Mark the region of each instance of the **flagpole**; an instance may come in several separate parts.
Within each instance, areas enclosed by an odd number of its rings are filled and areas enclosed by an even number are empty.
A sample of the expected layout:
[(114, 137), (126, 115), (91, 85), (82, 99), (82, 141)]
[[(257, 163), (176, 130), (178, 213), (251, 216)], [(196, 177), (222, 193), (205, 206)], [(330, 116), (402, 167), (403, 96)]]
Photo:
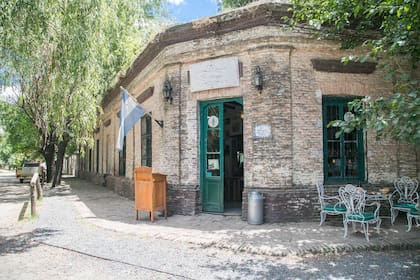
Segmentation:
[(133, 153), (132, 151), (133, 158), (132, 162), (133, 164), (132, 168), (133, 172), (133, 177), (134, 179), (135, 161), (136, 152), (135, 145), (135, 138), (136, 140), (135, 133), (135, 126), (134, 124), (133, 131)]
[[(162, 129), (163, 127), (163, 120), (158, 120), (154, 119), (152, 115), (150, 113), (145, 110), (145, 114), (149, 115)], [(130, 94), (128, 90), (121, 86), (120, 87), (121, 90), (125, 90), (126, 93), (135, 101), (138, 106), (142, 107), (143, 106), (138, 103), (136, 98)]]

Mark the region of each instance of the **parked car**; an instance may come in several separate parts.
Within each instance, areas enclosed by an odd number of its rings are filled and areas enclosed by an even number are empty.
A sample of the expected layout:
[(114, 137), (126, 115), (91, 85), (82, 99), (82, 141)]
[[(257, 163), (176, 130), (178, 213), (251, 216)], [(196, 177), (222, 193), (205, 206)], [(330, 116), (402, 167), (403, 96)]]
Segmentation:
[(16, 170), (16, 177), (18, 180), (21, 176), (22, 174), (22, 167), (17, 167)]
[(16, 176), (19, 180), (21, 184), (22, 183), (26, 180), (31, 180), (32, 177), (35, 172), (38, 172), (40, 179), (41, 182), (43, 182), (45, 178), (45, 171), (41, 163), (39, 162), (24, 162), (22, 167), (16, 169)]

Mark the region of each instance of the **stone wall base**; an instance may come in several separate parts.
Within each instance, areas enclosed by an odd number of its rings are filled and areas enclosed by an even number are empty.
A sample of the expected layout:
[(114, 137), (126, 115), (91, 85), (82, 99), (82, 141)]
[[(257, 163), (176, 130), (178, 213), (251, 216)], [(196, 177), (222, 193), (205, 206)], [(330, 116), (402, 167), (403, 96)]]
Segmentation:
[(108, 175), (105, 180), (105, 185), (116, 193), (124, 197), (134, 200), (134, 184), (133, 180), (125, 177), (114, 176)]
[(269, 223), (294, 222), (309, 221), (319, 221), (319, 205), (317, 192), (315, 186), (293, 186), (293, 188), (271, 189), (245, 189), (243, 193), (242, 218), (243, 220), (247, 220), (248, 212), (248, 192), (254, 191), (258, 191), (262, 193), (264, 197), (264, 222)]
[[(298, 222), (305, 221), (320, 222), (319, 212), (320, 208), (317, 192), (315, 186), (293, 186), (293, 188), (271, 189), (245, 189), (242, 195), (243, 199), (242, 210), (242, 220), (247, 220), (248, 208), (248, 201), (247, 194), (251, 191), (258, 191), (262, 193), (264, 197), (264, 223)], [(202, 212), (200, 192), (199, 186), (191, 185), (178, 185), (168, 184), (167, 201), (169, 215), (177, 214), (182, 215), (196, 215)], [(81, 178), (91, 181), (96, 184), (104, 186), (111, 189), (118, 194), (128, 198), (134, 200), (134, 189), (133, 180), (123, 177), (108, 175), (109, 174), (102, 175), (93, 173), (83, 172)], [(336, 217), (331, 216), (327, 216), (327, 219), (336, 219)]]
[[(198, 186), (189, 185), (187, 186), (180, 186), (168, 184), (167, 197), (168, 214), (171, 215), (175, 214), (186, 215), (195, 215), (201, 213), (201, 206), (200, 191)], [(106, 174), (101, 174), (86, 172), (80, 172), (80, 178), (93, 182), (95, 184), (106, 187), (112, 190), (116, 193), (124, 197), (134, 200), (134, 184), (133, 180), (128, 178)]]
[(198, 186), (183, 186), (169, 185), (168, 188), (167, 198), (168, 210), (169, 214), (194, 215), (198, 214), (202, 212), (200, 193), (200, 190)]
[(84, 171), (80, 171), (79, 174), (79, 178), (92, 182), (97, 185), (102, 186), (106, 186), (105, 180), (106, 176), (106, 175)]

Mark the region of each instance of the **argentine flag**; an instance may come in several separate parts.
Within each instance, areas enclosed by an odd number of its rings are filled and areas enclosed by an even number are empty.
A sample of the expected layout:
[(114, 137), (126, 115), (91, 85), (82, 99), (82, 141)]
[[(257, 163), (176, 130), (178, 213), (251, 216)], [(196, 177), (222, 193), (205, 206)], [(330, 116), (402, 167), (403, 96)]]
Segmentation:
[(124, 88), (121, 88), (121, 102), (120, 119), (120, 123), (117, 142), (116, 148), (119, 152), (123, 150), (123, 144), (124, 138), (127, 134), (134, 126), (137, 121), (144, 115), (145, 111), (128, 93)]

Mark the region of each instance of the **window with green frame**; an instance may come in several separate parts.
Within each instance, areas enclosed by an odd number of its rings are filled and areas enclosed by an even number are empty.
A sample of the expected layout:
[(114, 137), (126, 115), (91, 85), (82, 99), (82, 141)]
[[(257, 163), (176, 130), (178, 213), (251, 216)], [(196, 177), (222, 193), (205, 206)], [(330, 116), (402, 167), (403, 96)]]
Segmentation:
[(363, 140), (363, 134), (362, 130), (356, 130), (350, 133), (346, 133), (337, 138), (336, 135), (340, 128), (332, 127), (327, 128), (328, 123), (334, 120), (343, 119), (345, 113), (349, 111), (348, 108), (347, 103), (355, 98), (323, 97), (323, 142), (324, 164), (324, 178), (326, 182), (340, 182), (357, 183), (364, 180), (365, 170)]
[(150, 116), (149, 115), (145, 115), (141, 120), (141, 165), (146, 166), (152, 167), (152, 120)]
[(92, 149), (89, 149), (89, 153), (88, 164), (88, 171), (91, 172), (92, 172)]
[(118, 175), (121, 176), (125, 176), (126, 172), (126, 137), (124, 136), (123, 144), (123, 148), (122, 151), (119, 152), (119, 170)]
[(99, 173), (99, 157), (100, 153), (99, 146), (100, 148), (99, 144), (99, 140), (96, 140), (96, 173)]

